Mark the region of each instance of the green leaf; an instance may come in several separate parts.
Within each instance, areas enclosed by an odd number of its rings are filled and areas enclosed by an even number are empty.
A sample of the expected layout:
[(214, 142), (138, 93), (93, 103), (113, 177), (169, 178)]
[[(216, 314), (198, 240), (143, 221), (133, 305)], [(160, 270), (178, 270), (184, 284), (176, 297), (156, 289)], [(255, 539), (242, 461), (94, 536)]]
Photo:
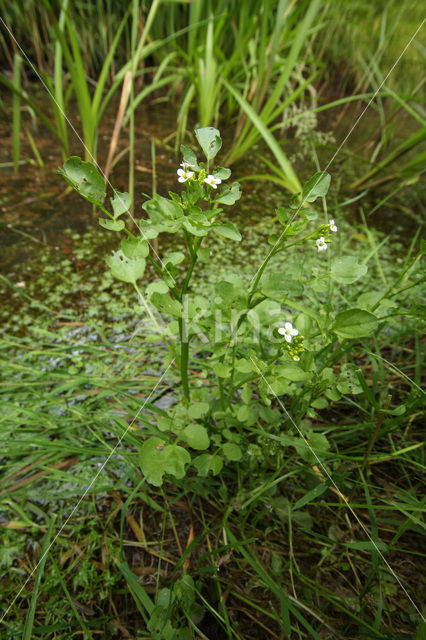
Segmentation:
[(343, 257), (339, 257), (332, 259), (331, 264), (330, 275), (333, 280), (339, 283), (346, 284), (350, 284), (356, 281), (366, 274), (367, 270), (367, 265), (358, 263), (358, 258), (354, 256), (345, 256)]
[(206, 262), (209, 260), (210, 256), (210, 251), (208, 248), (204, 247), (200, 247), (198, 250), (197, 255), (200, 261), (205, 262)]
[(189, 219), (185, 217), (183, 220), (183, 225), (186, 230), (193, 235), (197, 236), (198, 237), (202, 237), (208, 234), (210, 227), (199, 227), (192, 223)]
[[(160, 638), (171, 640), (176, 637), (176, 631), (173, 627), (170, 621), (170, 609), (162, 606), (155, 606), (150, 615), (147, 625), (148, 630), (152, 632), (152, 637), (157, 639)], [(159, 630), (160, 630), (161, 635), (157, 635)]]
[(163, 222), (164, 218), (174, 220), (183, 216), (183, 210), (181, 205), (168, 198), (156, 194), (154, 198), (143, 203), (142, 207), (148, 214), (153, 223)]
[(151, 303), (161, 312), (166, 313), (173, 316), (177, 318), (182, 318), (182, 304), (178, 301), (172, 298), (168, 295), (155, 292), (150, 296)]
[(365, 337), (371, 334), (377, 327), (378, 321), (375, 315), (365, 310), (356, 308), (340, 312), (336, 317), (333, 325), (331, 328), (338, 337), (350, 339)]
[(222, 447), (224, 454), (228, 460), (235, 461), (239, 461), (242, 457), (242, 453), (241, 448), (237, 445), (233, 443), (225, 443)]
[(241, 190), (239, 182), (234, 182), (231, 187), (225, 185), (221, 191), (214, 199), (214, 203), (221, 204), (232, 205), (241, 198)]
[(324, 493), (328, 490), (328, 485), (324, 483), (320, 483), (313, 489), (309, 491), (300, 499), (292, 506), (292, 512), (311, 502)]
[(130, 283), (134, 284), (143, 276), (145, 268), (145, 260), (143, 257), (129, 258), (125, 255), (121, 249), (120, 249), (109, 256), (107, 256), (106, 261), (111, 270), (112, 274), (118, 279)]
[(228, 179), (231, 175), (231, 169), (227, 168), (220, 167), (214, 171), (213, 172), (214, 177), (219, 179), (224, 180)]
[(210, 441), (208, 436), (207, 429), (203, 426), (199, 424), (194, 423), (187, 426), (181, 434), (182, 439), (186, 441), (192, 448), (199, 450), (203, 450), (209, 448)]
[(181, 263), (185, 258), (185, 256), (183, 252), (179, 251), (174, 251), (176, 252), (171, 252), (166, 254), (163, 259), (163, 263), (166, 265), (173, 264), (171, 265), (176, 265)]
[(212, 369), (217, 376), (223, 378), (225, 378), (230, 377), (231, 371), (231, 367), (220, 362), (216, 362), (212, 367)]
[(223, 302), (230, 304), (234, 299), (238, 297), (239, 293), (231, 282), (225, 281), (221, 281), (216, 284), (216, 289)]
[(314, 202), (318, 197), (322, 197), (326, 195), (328, 191), (330, 184), (331, 180), (331, 176), (326, 172), (317, 172), (309, 181), (305, 183), (303, 187), (302, 196), (303, 201), (308, 202)]
[(180, 149), (183, 156), (183, 160), (189, 165), (193, 165), (196, 169), (198, 166), (197, 159), (196, 155), (190, 147), (185, 145), (181, 145)]
[(253, 372), (254, 369), (252, 363), (248, 360), (244, 358), (235, 361), (235, 369), (240, 372), (245, 374)]
[(112, 220), (108, 218), (99, 218), (98, 221), (100, 225), (106, 229), (114, 231), (120, 231), (125, 228), (125, 224), (123, 220)]
[(142, 257), (145, 258), (149, 255), (149, 247), (148, 243), (144, 240), (140, 239), (127, 238), (123, 238), (121, 242), (121, 247), (124, 254), (129, 259)]
[(194, 402), (188, 409), (188, 414), (190, 418), (194, 419), (198, 419), (202, 417), (208, 413), (210, 406), (207, 402)]
[(131, 198), (129, 193), (125, 192), (126, 193), (121, 193), (117, 191), (114, 191), (114, 198), (110, 199), (113, 210), (114, 218), (116, 218), (128, 211), (131, 205)]
[(195, 135), (204, 153), (207, 160), (213, 159), (221, 148), (222, 143), (219, 130), (213, 127), (204, 127), (195, 130)]
[(78, 156), (71, 156), (64, 164), (63, 169), (58, 169), (58, 173), (63, 176), (66, 181), (84, 198), (96, 206), (101, 207), (103, 199), (105, 195), (105, 182), (101, 175), (93, 164), (89, 162), (83, 162)]
[(324, 454), (331, 447), (325, 435), (320, 433), (310, 432), (308, 435), (308, 443), (303, 437), (293, 443), (300, 456), (307, 462), (317, 462), (317, 456)]
[(274, 300), (281, 301), (290, 295), (295, 297), (300, 296), (303, 292), (303, 285), (299, 282), (289, 277), (284, 277), (282, 272), (274, 272), (269, 274), (261, 281), (260, 288), (261, 292), (269, 298)]
[(314, 408), (319, 410), (324, 409), (328, 407), (328, 402), (326, 398), (324, 397), (320, 397), (318, 398), (317, 398), (312, 401), (310, 406)]
[(165, 282), (163, 281), (156, 281), (158, 282), (153, 282), (148, 285), (146, 289), (147, 296), (150, 298), (154, 293), (162, 294), (166, 294), (169, 290)]
[(355, 550), (376, 551), (378, 549), (382, 552), (387, 552), (388, 548), (386, 544), (380, 541), (374, 541), (376, 542), (368, 541), (361, 541), (359, 542), (350, 542), (345, 544), (350, 548)]
[(286, 226), (289, 218), (289, 215), (287, 211), (284, 207), (279, 207), (276, 211), (276, 216), (280, 223), (284, 226)]
[(197, 457), (193, 460), (193, 464), (197, 470), (199, 475), (203, 477), (207, 476), (210, 471), (211, 471), (213, 475), (217, 475), (221, 470), (223, 466), (223, 459), (216, 454), (212, 455), (206, 453)]
[(382, 299), (382, 293), (377, 291), (371, 291), (363, 293), (359, 296), (357, 300), (357, 304), (360, 308), (369, 310), (373, 308), (376, 304), (378, 302)]
[(350, 363), (345, 363), (341, 365), (341, 369), (336, 386), (340, 393), (345, 394), (359, 394), (363, 392), (363, 389), (357, 374), (357, 368), (354, 364)]
[(240, 233), (234, 224), (230, 222), (227, 222), (223, 224), (214, 225), (213, 230), (220, 236), (236, 241), (241, 241), (242, 237)]
[(238, 421), (243, 423), (250, 419), (251, 413), (249, 407), (246, 405), (241, 405), (238, 410), (237, 413), (237, 417)]
[(147, 482), (156, 486), (161, 486), (163, 481), (163, 477), (165, 473), (169, 473), (179, 479), (185, 476), (185, 465), (191, 461), (190, 455), (187, 450), (175, 444), (171, 445), (165, 444), (165, 441), (157, 437), (152, 437), (145, 441), (140, 450), (139, 457), (140, 466)]
[(289, 363), (290, 364), (280, 365), (274, 367), (274, 375), (282, 377), (287, 380), (296, 381), (305, 381), (311, 378), (312, 374), (311, 372), (303, 371), (298, 365)]

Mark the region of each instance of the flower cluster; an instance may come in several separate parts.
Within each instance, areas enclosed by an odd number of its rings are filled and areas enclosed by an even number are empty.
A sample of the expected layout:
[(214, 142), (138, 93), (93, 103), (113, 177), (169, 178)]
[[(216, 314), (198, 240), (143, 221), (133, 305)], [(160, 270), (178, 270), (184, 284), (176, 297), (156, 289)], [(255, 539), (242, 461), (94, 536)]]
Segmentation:
[(277, 331), (279, 335), (284, 336), (285, 341), (282, 346), (285, 351), (287, 351), (292, 358), (296, 362), (300, 360), (300, 354), (304, 351), (302, 344), (305, 336), (299, 336), (299, 331), (293, 327), (291, 322), (286, 322), (283, 327), (279, 327)]
[[(196, 169), (196, 165), (183, 161), (180, 165), (181, 168), (177, 169), (178, 178), (178, 182), (183, 183), (194, 178), (195, 172), (191, 169)], [(219, 178), (218, 178), (211, 174), (207, 175), (205, 170), (201, 169), (199, 173), (198, 180), (199, 182), (203, 182), (205, 183), (214, 189), (217, 189), (217, 186), (223, 181)]]
[(330, 232), (337, 232), (337, 227), (335, 223), (334, 219), (330, 219), (329, 223), (326, 225), (322, 225), (318, 228), (317, 233), (322, 233), (325, 235), (320, 235), (316, 241), (317, 249), (318, 247), (318, 252), (325, 251), (327, 248), (327, 241), (331, 239)]

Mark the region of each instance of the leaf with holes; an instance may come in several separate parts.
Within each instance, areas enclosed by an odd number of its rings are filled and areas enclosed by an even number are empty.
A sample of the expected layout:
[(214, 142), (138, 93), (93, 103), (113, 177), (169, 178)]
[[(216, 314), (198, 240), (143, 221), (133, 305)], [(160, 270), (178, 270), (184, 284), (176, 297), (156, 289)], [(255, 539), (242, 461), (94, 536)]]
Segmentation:
[(131, 198), (129, 193), (125, 192), (126, 193), (121, 193), (117, 191), (114, 191), (114, 198), (110, 199), (113, 211), (114, 218), (117, 218), (124, 213), (128, 211), (131, 205)]
[(195, 154), (190, 147), (189, 147), (185, 145), (181, 145), (180, 149), (183, 156), (184, 162), (185, 162), (192, 168), (198, 168), (198, 164), (196, 155)]
[(149, 253), (149, 246), (147, 242), (141, 239), (136, 239), (129, 237), (131, 238), (123, 238), (121, 242), (121, 247), (124, 254), (127, 258), (132, 259), (140, 258), (141, 257), (146, 258)]
[(167, 473), (173, 475), (179, 479), (184, 477), (185, 473), (185, 465), (191, 461), (190, 455), (187, 450), (175, 444), (170, 445), (160, 438), (156, 437), (152, 437), (145, 441), (140, 450), (139, 457), (139, 464), (147, 482), (156, 486), (161, 486), (163, 482), (163, 476)]
[(212, 475), (217, 475), (221, 470), (223, 466), (223, 459), (216, 454), (213, 455), (206, 453), (197, 457), (193, 460), (193, 464), (197, 470), (199, 475), (205, 478), (211, 470)]
[(220, 149), (222, 145), (222, 143), (219, 130), (213, 127), (204, 127), (195, 130), (195, 135), (207, 159), (209, 160), (214, 158)]
[(64, 164), (63, 169), (58, 169), (58, 173), (63, 176), (70, 186), (78, 192), (83, 197), (90, 202), (98, 207), (102, 207), (102, 202), (105, 195), (105, 182), (101, 175), (92, 163), (82, 161), (78, 156), (71, 156)]
[(136, 284), (137, 280), (143, 276), (145, 268), (145, 259), (141, 256), (133, 258), (128, 258), (120, 248), (110, 256), (107, 256), (106, 261), (111, 270), (112, 274), (118, 279), (132, 284)]

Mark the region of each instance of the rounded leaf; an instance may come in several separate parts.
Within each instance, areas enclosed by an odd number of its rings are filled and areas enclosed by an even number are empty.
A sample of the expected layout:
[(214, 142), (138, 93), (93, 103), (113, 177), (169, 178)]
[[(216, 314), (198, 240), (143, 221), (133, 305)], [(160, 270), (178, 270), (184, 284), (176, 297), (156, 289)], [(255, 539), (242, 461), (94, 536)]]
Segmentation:
[(59, 169), (58, 173), (63, 176), (68, 183), (83, 197), (97, 206), (102, 206), (102, 201), (105, 195), (105, 182), (98, 170), (92, 163), (82, 161), (82, 159), (76, 156), (71, 156), (64, 164), (63, 169)]
[(203, 127), (195, 130), (195, 135), (207, 159), (213, 159), (221, 148), (222, 143), (219, 130), (213, 127)]
[(209, 446), (210, 442), (207, 431), (205, 427), (199, 424), (194, 423), (187, 426), (184, 430), (181, 435), (182, 439), (186, 441), (192, 449), (202, 450), (206, 450)]
[(241, 460), (242, 457), (242, 453), (241, 448), (237, 445), (233, 443), (225, 443), (222, 448), (225, 456), (230, 460), (233, 461), (237, 461)]
[(143, 257), (129, 258), (125, 255), (121, 249), (106, 257), (106, 261), (114, 276), (118, 279), (129, 283), (134, 284), (143, 276), (145, 268), (145, 260)]
[(101, 226), (109, 230), (116, 231), (120, 231), (125, 228), (125, 224), (123, 220), (112, 220), (108, 218), (99, 218), (98, 223), (99, 221), (100, 227)]
[(375, 315), (365, 310), (357, 308), (353, 309), (350, 309), (337, 314), (332, 329), (340, 338), (347, 339), (354, 339), (369, 336), (377, 327), (378, 321)]

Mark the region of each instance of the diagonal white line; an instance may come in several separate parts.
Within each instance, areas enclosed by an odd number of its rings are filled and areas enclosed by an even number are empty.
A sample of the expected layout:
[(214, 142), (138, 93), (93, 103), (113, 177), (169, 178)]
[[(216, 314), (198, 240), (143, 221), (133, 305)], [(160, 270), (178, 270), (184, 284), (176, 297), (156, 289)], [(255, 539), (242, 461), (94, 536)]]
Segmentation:
[[(113, 186), (96, 160), (85, 144), (84, 141), (79, 134), (66, 114), (61, 107), (41, 76), (36, 68), (28, 57), (20, 44), (17, 40), (7, 24), (0, 15), (0, 20), (17, 46), (27, 62), (36, 75), (59, 110), (62, 114), (77, 138), (81, 143), (83, 147), (103, 177), (105, 182), (109, 185), (118, 196), (118, 198), (121, 202), (121, 196), (115, 191)], [(160, 263), (164, 271), (169, 275), (167, 268), (162, 261), (156, 250), (145, 236), (144, 232), (140, 229), (135, 219), (129, 211), (126, 212), (140, 231), (143, 237)]]
[[(416, 30), (382, 81), (361, 113), (352, 126), (327, 164), (323, 172), (327, 171), (345, 144), (355, 128), (363, 117), (373, 101), (393, 71), (420, 30), (423, 26), (426, 20), (426, 17)], [(281, 241), (286, 231), (300, 211), (312, 191), (314, 190), (321, 178), (321, 176), (312, 187), (287, 223), (276, 242), (269, 252), (266, 259), (268, 259), (272, 254)], [(260, 266), (250, 281), (250, 286), (256, 277), (261, 267)]]
[[(381, 558), (397, 581), (424, 622), (425, 620), (421, 612), (412, 599), (393, 570), (388, 563), (363, 524), (345, 497), (341, 492), (323, 464), (290, 415), (281, 401), (275, 394), (252, 358), (253, 363), (288, 417), (314, 455), (330, 481), (343, 499), (356, 520), (376, 549)], [(164, 377), (174, 360), (172, 360), (139, 410), (108, 456), (64, 523), (35, 567), (28, 577), (0, 620), (1, 623), (49, 550), (52, 546), (75, 511), (90, 489), (97, 478), (104, 468), (130, 428)], [(383, 85), (398, 63), (426, 20), (424, 19), (404, 48), (402, 52), (384, 79), (331, 158), (324, 171), (328, 169), (378, 93)], [(104, 177), (106, 182), (112, 187), (110, 182), (105, 175), (68, 118), (54, 97), (14, 36), (8, 26), (0, 16), (1, 21), (27, 61), (59, 109), (75, 134)], [(275, 244), (268, 254), (267, 260), (281, 240), (287, 228), (298, 214), (305, 201), (302, 201), (289, 221)], [(163, 267), (167, 271), (159, 256), (142, 232), (142, 234)], [(320, 181), (320, 177), (308, 193), (307, 197)], [(258, 270), (253, 277), (251, 281), (257, 276)], [(130, 218), (135, 222), (129, 211)]]
[(25, 581), (0, 619), (0, 624), (2, 623), (9, 611), (33, 575), (44, 558), (48, 553), (63, 530), (99, 476), (124, 438), (127, 433), (137, 419), (139, 415), (144, 408), (163, 379), (174, 360), (174, 358), (169, 364), (146, 399), (139, 409), (134, 417), (118, 440), (116, 444), (100, 467), (90, 483), (75, 505), (71, 512), (64, 522), (44, 553), (39, 560)]
[[(413, 600), (405, 588), (401, 581), (384, 556), (376, 544), (365, 526), (349, 503), (347, 499), (339, 489), (337, 485), (322, 462), (289, 413), (282, 402), (276, 395), (251, 356), (250, 358), (260, 375), (278, 401), (281, 407), (308, 447), (315, 457), (330, 482), (334, 487), (369, 540), (409, 600), (420, 616), (423, 622), (426, 621), (420, 609)], [(426, 21), (426, 17), (421, 23), (413, 34), (377, 89), (336, 150), (323, 171), (327, 171), (345, 144), (355, 128), (363, 117), (380, 90), (387, 80)], [(309, 195), (317, 185), (321, 178), (319, 178), (305, 197), (287, 223), (275, 244), (269, 251), (265, 260), (269, 259), (280, 242), (289, 226), (298, 214)], [(263, 265), (261, 265), (252, 278), (250, 282), (250, 287), (253, 282)]]
[(275, 393), (263, 374), (252, 357), (250, 356), (251, 361), (268, 387), (295, 428), (306, 445), (315, 457), (319, 465), (322, 469), (330, 482), (337, 491), (339, 496), (345, 503), (347, 507), (369, 540), (372, 544), (384, 563), (403, 591), (424, 622), (426, 622), (420, 609), (413, 600), (397, 575), (388, 562), (371, 536), (368, 530), (354, 510), (347, 499), (341, 491), (323, 463), (288, 411), (283, 403)]

